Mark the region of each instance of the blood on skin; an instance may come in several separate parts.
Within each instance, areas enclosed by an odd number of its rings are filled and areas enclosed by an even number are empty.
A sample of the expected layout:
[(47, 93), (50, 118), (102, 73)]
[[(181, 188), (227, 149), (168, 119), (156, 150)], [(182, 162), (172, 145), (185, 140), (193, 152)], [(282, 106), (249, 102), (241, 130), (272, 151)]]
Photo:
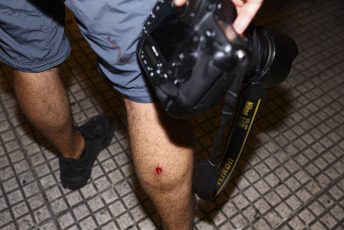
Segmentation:
[(159, 167), (157, 167), (156, 170), (157, 174), (161, 174), (162, 173), (162, 169)]

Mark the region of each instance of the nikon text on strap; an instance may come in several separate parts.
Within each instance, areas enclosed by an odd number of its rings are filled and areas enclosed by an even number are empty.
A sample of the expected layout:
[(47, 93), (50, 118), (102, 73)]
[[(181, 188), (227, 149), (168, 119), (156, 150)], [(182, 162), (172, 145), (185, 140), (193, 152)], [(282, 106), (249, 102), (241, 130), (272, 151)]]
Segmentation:
[[(209, 201), (214, 201), (224, 190), (237, 168), (242, 157), (254, 124), (256, 120), (262, 101), (265, 95), (265, 88), (259, 83), (257, 84), (250, 84), (241, 90), (233, 123), (219, 162), (217, 165), (215, 162), (216, 155), (220, 148), (223, 129), (228, 122), (230, 116), (226, 111), (232, 111), (231, 108), (224, 107), (221, 120), (221, 125), (219, 133), (214, 142), (212, 154), (210, 160), (201, 161), (198, 168), (194, 182), (194, 189), (197, 195), (202, 199)], [(226, 100), (231, 97), (227, 94)]]

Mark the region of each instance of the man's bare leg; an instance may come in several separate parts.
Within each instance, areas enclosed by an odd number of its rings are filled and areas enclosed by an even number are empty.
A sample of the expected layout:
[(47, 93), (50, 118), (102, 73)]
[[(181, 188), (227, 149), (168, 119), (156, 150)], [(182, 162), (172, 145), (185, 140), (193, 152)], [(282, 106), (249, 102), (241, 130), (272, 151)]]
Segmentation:
[(146, 104), (138, 103), (125, 99), (125, 103), (128, 117), (128, 123), (134, 164), (136, 169), (137, 175), (143, 188), (152, 200), (162, 220), (165, 230), (178, 230), (191, 229), (193, 220), (193, 204), (192, 181), (193, 165), (194, 161), (191, 128), (188, 121), (177, 120), (170, 117), (156, 104)]
[(15, 70), (13, 80), (15, 93), (20, 107), (26, 117), (33, 126), (40, 131), (44, 137), (48, 139), (57, 149), (62, 156), (66, 158), (73, 158), (78, 159), (82, 154), (84, 147), (84, 138), (73, 127), (73, 125), (68, 96), (59, 74), (59, 68), (57, 67), (46, 71), (38, 73), (28, 73)]

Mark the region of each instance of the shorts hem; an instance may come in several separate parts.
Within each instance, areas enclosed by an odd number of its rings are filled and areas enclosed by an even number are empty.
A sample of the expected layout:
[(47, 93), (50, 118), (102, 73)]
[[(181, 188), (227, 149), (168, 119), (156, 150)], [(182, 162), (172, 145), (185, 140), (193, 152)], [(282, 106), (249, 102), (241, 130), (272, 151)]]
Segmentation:
[(7, 65), (17, 70), (25, 72), (32, 73), (42, 72), (48, 70), (61, 64), (68, 58), (71, 52), (71, 47), (67, 45), (66, 46), (64, 46), (68, 49), (66, 50), (65, 54), (61, 57), (57, 59), (52, 59), (43, 63), (41, 62), (34, 62), (26, 63), (22, 62), (12, 59), (7, 59), (9, 58), (3, 56), (1, 57), (1, 61), (5, 63)]
[(147, 90), (133, 90), (133, 91), (120, 88), (120, 87), (113, 86), (115, 90), (121, 94), (126, 98), (132, 101), (140, 103), (153, 103), (157, 101), (157, 99), (156, 97), (151, 95), (151, 93)]

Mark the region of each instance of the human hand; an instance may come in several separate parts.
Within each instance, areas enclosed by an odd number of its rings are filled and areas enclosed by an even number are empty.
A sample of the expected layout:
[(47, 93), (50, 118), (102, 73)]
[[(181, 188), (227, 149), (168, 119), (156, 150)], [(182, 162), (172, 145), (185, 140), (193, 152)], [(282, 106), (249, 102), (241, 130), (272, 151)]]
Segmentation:
[[(232, 0), (233, 3), (236, 7), (237, 13), (238, 15), (236, 19), (233, 24), (233, 26), (235, 30), (238, 34), (242, 34), (246, 29), (258, 11), (261, 6), (263, 2), (263, 0)], [(174, 0), (174, 4), (178, 7), (183, 6), (186, 2), (188, 0)]]
[(263, 2), (263, 0), (232, 0), (233, 4), (236, 6), (237, 14), (238, 15), (236, 19), (233, 24), (233, 27), (238, 34), (243, 34), (246, 29), (260, 8)]

